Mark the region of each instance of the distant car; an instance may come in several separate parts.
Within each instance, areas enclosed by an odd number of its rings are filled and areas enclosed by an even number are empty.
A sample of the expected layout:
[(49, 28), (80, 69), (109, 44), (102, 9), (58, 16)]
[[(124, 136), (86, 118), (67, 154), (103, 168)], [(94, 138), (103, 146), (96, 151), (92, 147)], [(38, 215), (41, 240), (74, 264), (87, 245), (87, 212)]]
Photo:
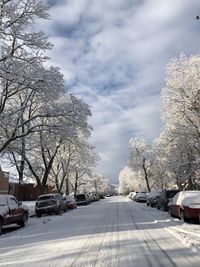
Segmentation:
[(198, 220), (200, 223), (200, 191), (180, 191), (182, 192), (177, 193), (171, 200), (169, 204), (169, 213), (172, 217), (176, 217), (184, 220), (185, 221), (194, 220)]
[(105, 198), (104, 194), (99, 194), (99, 199), (105, 199)]
[(76, 202), (74, 197), (69, 195), (65, 195), (67, 196), (63, 196), (63, 199), (66, 205), (67, 209), (76, 209), (77, 207)]
[(134, 200), (134, 199), (138, 192), (130, 192), (128, 196), (130, 199)]
[(76, 204), (79, 205), (88, 205), (89, 203), (89, 202), (88, 198), (86, 194), (78, 194), (75, 196)]
[(150, 192), (147, 197), (146, 202), (147, 206), (155, 207), (157, 202), (158, 197), (161, 195), (161, 191), (152, 191), (154, 192)]
[(134, 198), (135, 201), (138, 202), (146, 202), (147, 194), (146, 192), (138, 192)]
[(28, 220), (28, 213), (29, 211), (27, 206), (21, 204), (23, 203), (19, 202), (18, 202), (16, 198), (12, 195), (0, 195), (0, 234), (2, 234), (2, 231), (3, 225), (15, 224), (15, 223), (23, 227), (24, 226), (27, 224)]
[(179, 191), (180, 190), (166, 190), (166, 189), (162, 191), (160, 195), (157, 199), (157, 201), (156, 205), (157, 209), (160, 209), (165, 212), (166, 211), (168, 211), (168, 207), (169, 199), (173, 198)]
[(61, 194), (55, 193), (51, 193), (53, 194), (48, 194), (40, 195), (37, 200), (35, 206), (35, 212), (37, 217), (41, 217), (44, 214), (53, 214), (60, 215), (62, 211), (66, 212), (67, 210), (67, 208), (65, 202), (64, 202)]

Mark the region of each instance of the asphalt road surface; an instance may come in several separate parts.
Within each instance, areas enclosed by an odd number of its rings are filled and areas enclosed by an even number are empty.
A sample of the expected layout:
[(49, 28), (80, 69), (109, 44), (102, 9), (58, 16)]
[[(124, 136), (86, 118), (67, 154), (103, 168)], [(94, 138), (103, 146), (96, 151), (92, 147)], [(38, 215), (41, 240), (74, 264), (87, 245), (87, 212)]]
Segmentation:
[(195, 251), (188, 247), (169, 231), (168, 227), (176, 223), (167, 214), (148, 207), (142, 203), (135, 203), (123, 197), (111, 197), (92, 204), (64, 214), (60, 216), (45, 216), (41, 218), (30, 218), (28, 226), (11, 232), (9, 231), (0, 236), (0, 266), (35, 267), (45, 266), (52, 267), (109, 267), (160, 267), (164, 266), (169, 267), (191, 267), (200, 266), (200, 256), (198, 251)]

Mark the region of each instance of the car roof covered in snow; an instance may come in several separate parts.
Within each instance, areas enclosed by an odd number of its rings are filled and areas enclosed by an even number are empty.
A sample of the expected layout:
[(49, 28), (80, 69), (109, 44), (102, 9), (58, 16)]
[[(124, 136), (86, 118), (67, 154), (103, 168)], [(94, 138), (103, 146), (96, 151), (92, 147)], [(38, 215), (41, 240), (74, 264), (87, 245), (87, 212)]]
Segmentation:
[(173, 197), (172, 202), (172, 204), (181, 205), (188, 205), (194, 203), (200, 203), (200, 191), (182, 191), (178, 193)]

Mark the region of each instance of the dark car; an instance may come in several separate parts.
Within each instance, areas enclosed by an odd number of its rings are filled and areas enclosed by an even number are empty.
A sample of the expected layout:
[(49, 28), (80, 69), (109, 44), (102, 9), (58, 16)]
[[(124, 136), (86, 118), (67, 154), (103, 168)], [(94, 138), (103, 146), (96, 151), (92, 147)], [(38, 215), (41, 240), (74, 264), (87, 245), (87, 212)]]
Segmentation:
[(66, 212), (67, 208), (65, 202), (64, 202), (61, 194), (56, 193), (54, 194), (50, 194), (40, 195), (35, 205), (35, 212), (37, 217), (41, 217), (41, 215), (46, 214), (57, 214), (57, 215), (61, 214), (62, 211)]
[(155, 207), (157, 203), (157, 199), (160, 197), (161, 193), (161, 191), (153, 191), (155, 192), (150, 192), (147, 197), (146, 202), (147, 206)]
[(173, 198), (179, 191), (180, 190), (163, 190), (160, 195), (160, 197), (158, 197), (156, 205), (157, 209), (161, 209), (163, 211), (168, 211), (169, 207), (168, 208), (169, 199)]
[(75, 196), (76, 204), (79, 205), (88, 205), (89, 203), (89, 202), (88, 198), (86, 194), (78, 194)]
[(63, 196), (63, 199), (66, 205), (67, 209), (76, 209), (77, 207), (76, 202), (74, 197), (69, 195), (65, 195), (67, 196)]
[(0, 234), (2, 233), (2, 229), (3, 225), (7, 225), (16, 223), (17, 224), (23, 227), (24, 226), (25, 226), (28, 220), (28, 207), (24, 206), (21, 202), (18, 202), (16, 198), (12, 195), (0, 195)]
[(99, 194), (99, 199), (105, 199), (105, 198), (104, 194)]

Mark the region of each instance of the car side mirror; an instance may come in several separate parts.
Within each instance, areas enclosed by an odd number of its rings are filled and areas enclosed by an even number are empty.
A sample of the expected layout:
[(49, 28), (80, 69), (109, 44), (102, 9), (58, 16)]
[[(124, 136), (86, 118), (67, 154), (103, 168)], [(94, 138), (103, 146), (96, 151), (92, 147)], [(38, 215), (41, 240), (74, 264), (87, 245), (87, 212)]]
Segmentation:
[(19, 201), (18, 204), (18, 206), (21, 206), (22, 204), (23, 203)]

